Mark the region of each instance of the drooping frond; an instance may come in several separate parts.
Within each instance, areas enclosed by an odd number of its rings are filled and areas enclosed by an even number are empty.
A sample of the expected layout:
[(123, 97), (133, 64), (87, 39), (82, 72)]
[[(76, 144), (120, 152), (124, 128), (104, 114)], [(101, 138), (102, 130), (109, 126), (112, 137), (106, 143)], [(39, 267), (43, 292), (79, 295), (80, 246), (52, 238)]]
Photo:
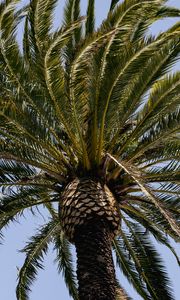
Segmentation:
[(151, 298), (155, 299), (159, 299), (164, 296), (167, 299), (175, 299), (171, 293), (171, 286), (162, 262), (157, 250), (153, 247), (149, 237), (146, 236), (142, 230), (142, 228), (136, 224), (123, 218), (128, 229), (129, 233), (121, 231), (121, 234), (125, 248), (128, 254), (140, 276), (140, 280), (142, 280), (146, 287), (147, 291)]
[[(41, 207), (45, 208), (53, 220), (40, 231), (25, 248), (27, 258), (21, 271), (17, 293), (19, 300), (26, 300), (31, 285), (41, 264), (49, 242), (53, 242), (57, 256), (58, 270), (62, 272), (71, 296), (77, 300), (76, 282), (67, 235), (61, 229), (55, 202), (63, 203), (62, 193), (75, 179), (92, 178), (106, 185), (116, 201), (116, 205), (123, 219), (120, 236), (113, 243), (119, 267), (143, 299), (172, 299), (170, 286), (160, 258), (150, 241), (152, 236), (159, 242), (169, 248), (179, 264), (179, 259), (168, 238), (179, 240), (180, 209), (179, 202), (180, 187), (179, 174), (180, 149), (179, 134), (180, 115), (179, 110), (180, 72), (171, 73), (172, 68), (179, 58), (180, 44), (180, 26), (179, 21), (167, 30), (154, 36), (149, 33), (150, 26), (156, 21), (170, 17), (180, 17), (180, 9), (166, 6), (166, 0), (126, 0), (122, 1), (112, 0), (106, 17), (97, 30), (95, 23), (95, 1), (88, 1), (86, 16), (81, 17), (81, 0), (67, 0), (64, 7), (64, 15), (58, 28), (54, 28), (53, 17), (58, 0), (32, 0), (25, 6), (18, 9), (18, 0), (0, 2), (0, 198), (0, 230), (17, 220), (27, 209), (33, 213)], [(21, 43), (18, 34), (19, 25), (24, 29)], [(128, 299), (125, 292), (120, 290), (121, 297)], [(99, 203), (96, 204), (101, 214)]]
[(16, 292), (17, 298), (19, 300), (28, 300), (29, 298), (30, 287), (35, 279), (36, 278), (38, 269), (42, 269), (43, 267), (42, 263), (43, 261), (44, 255), (46, 255), (48, 249), (48, 245), (52, 240), (53, 235), (58, 231), (59, 231), (60, 225), (58, 220), (52, 220), (47, 224), (42, 227), (36, 235), (31, 238), (31, 240), (22, 251), (22, 252), (26, 254), (26, 258), (24, 264), (20, 270), (20, 272), (18, 278), (18, 284)]
[(167, 231), (163, 232), (162, 223), (160, 219), (158, 219), (158, 213), (156, 217), (157, 218), (151, 218), (152, 209), (152, 205), (149, 206), (149, 214), (148, 211), (148, 206), (146, 202), (146, 207), (147, 211), (144, 210), (142, 205), (141, 209), (134, 206), (138, 204), (138, 199), (140, 202), (144, 199), (136, 197), (138, 198), (133, 200), (131, 205), (122, 206), (122, 209), (126, 214), (128, 216), (132, 219), (141, 224), (145, 234), (150, 238), (153, 236), (157, 241), (163, 245), (165, 245), (172, 253), (175, 257), (178, 264), (180, 265), (180, 261), (178, 256), (175, 250), (171, 245), (169, 240), (166, 235)]
[(180, 125), (180, 111), (176, 110), (175, 112), (169, 113), (164, 116), (159, 118), (157, 122), (148, 130), (145, 133), (139, 140), (137, 144), (137, 147), (135, 147), (132, 155), (129, 160), (132, 161), (141, 156), (142, 155), (146, 155), (147, 151), (154, 149), (160, 146), (167, 141), (168, 143), (173, 142), (177, 140), (177, 135), (179, 131)]
[[(129, 203), (126, 205), (120, 206), (123, 211), (129, 216), (134, 219), (139, 223), (143, 225), (147, 231), (157, 238), (157, 240), (164, 244), (164, 240), (167, 247), (171, 248), (171, 246), (166, 239), (163, 239), (168, 236), (172, 237), (177, 243), (179, 240), (179, 235), (177, 235), (171, 227), (167, 219), (163, 215), (159, 213), (159, 209), (158, 209), (149, 201), (147, 197), (137, 196), (127, 197)], [(166, 197), (166, 199), (161, 197), (157, 198), (160, 202), (166, 200), (165, 204), (166, 208), (172, 214), (174, 219), (177, 225), (179, 222), (179, 210), (178, 197), (173, 202), (171, 197)], [(179, 260), (173, 249), (171, 251), (174, 253), (179, 264)], [(158, 235), (160, 231), (161, 235)]]
[(38, 212), (38, 207), (42, 206), (43, 205), (48, 208), (48, 205), (52, 202), (57, 202), (56, 193), (51, 192), (46, 190), (46, 192), (44, 192), (46, 185), (40, 187), (32, 186), (31, 185), (26, 183), (26, 187), (19, 186), (6, 188), (5, 192), (10, 195), (4, 195), (1, 200), (0, 203), (0, 231), (12, 222), (17, 220), (24, 214), (25, 210), (28, 210), (33, 213)]
[(151, 190), (143, 180), (143, 176), (140, 174), (139, 170), (134, 167), (133, 165), (129, 165), (123, 162), (121, 162), (117, 160), (112, 156), (108, 154), (108, 155), (114, 162), (118, 164), (121, 169), (122, 167), (124, 171), (128, 173), (128, 175), (132, 177), (135, 182), (137, 183), (141, 190), (144, 194), (150, 200), (163, 216), (167, 221), (170, 225), (172, 229), (177, 235), (179, 238), (180, 234), (180, 230), (179, 227), (176, 222), (176, 221), (171, 213), (168, 209), (165, 204), (156, 197)]
[(113, 246), (116, 256), (117, 263), (120, 268), (125, 276), (126, 276), (130, 284), (132, 284), (135, 289), (138, 293), (140, 295), (145, 299), (150, 299), (149, 296), (148, 291), (147, 293), (146, 287), (143, 281), (139, 280), (139, 275), (132, 261), (130, 260), (129, 259), (128, 253), (125, 251), (125, 247), (124, 247), (122, 238), (121, 237), (117, 240), (115, 240), (114, 239)]
[(58, 265), (58, 270), (60, 273), (62, 272), (64, 278), (70, 294), (73, 298), (73, 299), (77, 300), (78, 299), (77, 286), (76, 278), (74, 272), (74, 270), (72, 262), (72, 258), (70, 248), (70, 244), (64, 235), (63, 231), (60, 232), (54, 236), (54, 249), (56, 252), (56, 262)]
[[(140, 119), (137, 124), (135, 132), (133, 132), (133, 138), (141, 135), (142, 133), (141, 129), (142, 127), (143, 131), (149, 129), (159, 118), (160, 117), (167, 114), (168, 113), (173, 112), (176, 107), (179, 100), (180, 86), (180, 74), (178, 71), (176, 74), (170, 75), (165, 76), (164, 78), (153, 85), (149, 98), (143, 109), (139, 114), (139, 119)], [(146, 124), (148, 124), (148, 128), (147, 126)]]

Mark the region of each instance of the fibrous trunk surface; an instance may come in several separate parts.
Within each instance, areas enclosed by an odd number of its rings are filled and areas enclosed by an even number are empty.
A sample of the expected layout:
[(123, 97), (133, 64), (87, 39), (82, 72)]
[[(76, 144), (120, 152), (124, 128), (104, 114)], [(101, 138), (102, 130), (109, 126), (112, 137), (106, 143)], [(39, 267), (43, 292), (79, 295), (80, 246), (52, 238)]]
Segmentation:
[(79, 300), (116, 300), (116, 283), (114, 267), (111, 248), (112, 240), (116, 235), (118, 231), (120, 223), (120, 217), (117, 205), (116, 200), (106, 184), (96, 179), (88, 178), (75, 178), (72, 182), (68, 184), (64, 191), (62, 198), (61, 213), (61, 220), (63, 229), (69, 241), (75, 244), (77, 255), (77, 275), (79, 286)]
[(85, 224), (78, 229), (75, 234), (75, 243), (77, 254), (77, 275), (79, 286), (79, 300), (116, 300), (116, 285), (115, 274), (112, 256), (111, 247), (111, 236), (110, 232), (109, 227), (106, 220), (101, 219), (96, 216), (90, 220)]
[(61, 219), (63, 228), (69, 241), (74, 242), (74, 235), (76, 228), (85, 223), (93, 217), (94, 219), (94, 215), (98, 216), (99, 218), (106, 219), (111, 229), (111, 233), (113, 237), (118, 233), (120, 223), (120, 219), (119, 212), (116, 201), (113, 195), (107, 186), (97, 180), (89, 178), (75, 178), (71, 183), (67, 185), (63, 194), (62, 200), (61, 213)]

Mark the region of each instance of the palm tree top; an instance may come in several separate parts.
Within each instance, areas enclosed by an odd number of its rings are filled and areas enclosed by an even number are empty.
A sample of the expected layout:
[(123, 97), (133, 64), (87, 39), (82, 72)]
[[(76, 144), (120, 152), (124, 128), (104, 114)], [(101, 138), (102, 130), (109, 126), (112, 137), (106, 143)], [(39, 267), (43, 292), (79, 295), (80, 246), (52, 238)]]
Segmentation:
[[(112, 1), (106, 18), (97, 29), (95, 25), (94, 1), (88, 1), (87, 16), (80, 16), (80, 0), (67, 0), (64, 9), (63, 19), (57, 30), (53, 29), (53, 14), (58, 0), (32, 0), (23, 8), (17, 9), (18, 0), (1, 1), (0, 9), (0, 182), (3, 195), (0, 205), (0, 229), (21, 216), (24, 210), (42, 205), (47, 209), (51, 219), (30, 242), (23, 250), (28, 254), (21, 272), (17, 291), (18, 299), (26, 300), (30, 285), (35, 277), (37, 268), (41, 268), (41, 261), (50, 241), (54, 241), (60, 270), (64, 269), (64, 275), (71, 294), (77, 300), (76, 285), (72, 269), (68, 242), (62, 230), (60, 237), (57, 233), (61, 228), (61, 222), (53, 203), (59, 203), (60, 197), (67, 185), (76, 178), (89, 178), (107, 185), (117, 200), (124, 226), (121, 230), (119, 239), (114, 241), (118, 264), (135, 288), (144, 299), (160, 299), (165, 294), (167, 299), (173, 299), (163, 266), (157, 253), (146, 233), (148, 231), (160, 242), (168, 247), (174, 254), (179, 262), (177, 255), (168, 240), (167, 235), (178, 242), (180, 236), (179, 221), (179, 143), (180, 113), (179, 108), (180, 72), (170, 73), (171, 67), (177, 62), (180, 48), (180, 23), (178, 22), (166, 31), (152, 37), (148, 30), (155, 21), (169, 17), (180, 17), (179, 9), (166, 6), (166, 0), (137, 1), (139, 0)], [(17, 40), (17, 28), (23, 23), (23, 34), (22, 49)], [(152, 263), (154, 267), (154, 274), (148, 274)], [(156, 280), (160, 287), (155, 292)], [(128, 254), (132, 261), (128, 264)]]

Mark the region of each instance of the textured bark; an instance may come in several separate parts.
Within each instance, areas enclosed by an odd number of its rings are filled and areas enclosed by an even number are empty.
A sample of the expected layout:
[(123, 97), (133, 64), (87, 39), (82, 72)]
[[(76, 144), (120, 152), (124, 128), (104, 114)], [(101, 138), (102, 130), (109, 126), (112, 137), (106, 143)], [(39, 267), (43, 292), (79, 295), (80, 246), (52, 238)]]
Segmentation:
[(91, 216), (98, 216), (107, 221), (111, 229), (111, 233), (114, 238), (118, 233), (120, 222), (120, 217), (118, 207), (114, 196), (106, 185), (100, 182), (96, 179), (88, 178), (75, 178), (71, 183), (67, 185), (62, 196), (61, 211), (61, 218), (62, 226), (67, 238), (74, 244), (74, 234), (76, 227), (85, 223), (93, 217)]
[(114, 266), (112, 257), (111, 244), (112, 236), (110, 230), (109, 225), (106, 219), (101, 218), (97, 216), (93, 217), (87, 223), (77, 227), (75, 234), (75, 243), (77, 254), (77, 275), (79, 286), (79, 300), (116, 300), (116, 283)]
[(77, 253), (77, 275), (79, 286), (79, 300), (116, 300), (116, 282), (111, 247), (112, 239), (117, 235), (120, 224), (120, 217), (115, 197), (105, 183), (101, 182), (96, 178), (76, 178), (67, 185), (63, 193), (60, 210), (62, 227), (69, 241), (75, 244)]

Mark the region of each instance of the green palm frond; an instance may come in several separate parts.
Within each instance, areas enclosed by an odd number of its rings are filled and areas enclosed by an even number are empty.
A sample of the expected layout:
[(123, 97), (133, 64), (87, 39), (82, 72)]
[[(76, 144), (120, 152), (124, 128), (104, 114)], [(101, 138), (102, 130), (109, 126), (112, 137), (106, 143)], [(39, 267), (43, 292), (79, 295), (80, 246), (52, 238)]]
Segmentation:
[(126, 276), (130, 284), (132, 284), (135, 289), (138, 293), (140, 295), (145, 299), (150, 299), (149, 296), (148, 291), (147, 293), (146, 287), (143, 281), (139, 280), (139, 275), (132, 261), (129, 260), (129, 257), (127, 252), (125, 249), (122, 237), (119, 237), (118, 240), (114, 240), (113, 245), (113, 246), (116, 256), (117, 263), (120, 268), (125, 276)]
[[(65, 61), (66, 61), (65, 67), (67, 72), (66, 77), (67, 75), (67, 79), (69, 82), (69, 74), (68, 76), (70, 66), (74, 58), (76, 50), (76, 48), (80, 42), (82, 38), (82, 25), (79, 25), (79, 27), (75, 28), (73, 32), (72, 31), (71, 36), (68, 41), (68, 42), (65, 47), (64, 52)], [(80, 19), (80, 0), (68, 0), (64, 9), (64, 16), (63, 25), (66, 27), (68, 27), (79, 19)]]
[(110, 11), (112, 11), (115, 7), (116, 5), (119, 1), (120, 0), (112, 0), (111, 3), (110, 7)]
[(76, 279), (72, 262), (72, 258), (70, 248), (70, 244), (66, 238), (65, 237), (63, 232), (61, 230), (61, 232), (55, 235), (54, 238), (54, 249), (56, 252), (56, 262), (58, 265), (58, 270), (60, 273), (62, 272), (64, 278), (70, 294), (73, 298), (73, 299), (78, 300), (77, 285)]
[(60, 225), (58, 220), (52, 220), (41, 228), (37, 234), (31, 238), (31, 240), (22, 251), (26, 254), (26, 258), (24, 264), (21, 269), (19, 274), (17, 290), (16, 291), (17, 299), (20, 300), (24, 300), (29, 299), (28, 295), (30, 291), (30, 287), (35, 279), (36, 278), (38, 269), (42, 269), (43, 267), (42, 263), (43, 259), (46, 254), (48, 249), (48, 245), (52, 240), (53, 235), (58, 231), (59, 231)]
[(2, 184), (8, 182), (13, 182), (17, 180), (19, 180), (24, 177), (25, 178), (26, 178), (37, 175), (36, 169), (27, 165), (17, 163), (12, 161), (13, 162), (5, 161), (1, 160), (0, 163), (1, 172), (0, 173), (0, 183)]
[[(135, 113), (136, 109), (141, 103), (142, 99), (141, 97), (147, 92), (150, 85), (159, 77), (163, 75), (165, 70), (163, 69), (168, 67), (168, 62), (171, 66), (172, 61), (176, 61), (176, 57), (179, 52), (179, 47), (177, 41), (177, 35), (175, 32), (175, 39), (170, 41), (168, 46), (167, 37), (162, 38), (164, 39), (156, 40), (145, 47), (144, 47), (134, 54), (128, 63), (120, 73), (116, 75), (114, 84), (113, 84), (111, 92), (108, 96), (112, 98), (111, 104), (112, 102), (114, 104), (109, 106), (109, 115), (108, 122), (112, 120), (113, 124), (109, 126), (114, 126), (116, 129), (115, 125), (119, 121), (119, 126), (118, 130), (116, 134), (111, 140), (111, 148), (119, 136), (122, 129), (127, 119), (132, 118), (133, 113)], [(115, 109), (114, 105), (119, 104), (119, 112), (115, 114)], [(152, 49), (152, 54), (156, 53), (157, 56), (150, 60), (151, 51)], [(146, 66), (147, 62), (147, 68), (145, 67), (139, 73), (138, 71), (142, 65)], [(154, 52), (153, 47), (155, 47), (159, 44), (157, 51)], [(124, 144), (121, 150), (120, 154), (126, 149)], [(127, 143), (132, 142), (131, 137), (127, 139)], [(161, 42), (162, 40), (164, 40), (164, 50)], [(158, 58), (158, 51), (159, 50), (160, 55)], [(178, 101), (176, 99), (176, 107)], [(136, 133), (139, 133), (137, 129)], [(133, 138), (133, 131), (132, 136)]]
[(48, 191), (44, 192), (45, 186), (47, 185), (41, 186), (36, 185), (34, 186), (28, 185), (28, 187), (22, 186), (24, 187), (20, 186), (16, 185), (18, 186), (12, 188), (11, 186), (5, 189), (5, 191), (10, 195), (4, 195), (1, 200), (0, 205), (0, 229), (2, 230), (4, 226), (7, 226), (10, 221), (13, 221), (18, 219), (23, 215), (24, 211), (28, 209), (33, 213), (39, 208), (37, 207), (43, 205), (45, 206), (52, 202), (57, 202), (56, 193), (51, 192), (51, 187), (48, 193)]
[(159, 118), (168, 113), (172, 112), (177, 106), (179, 102), (180, 82), (180, 75), (178, 71), (176, 74), (170, 75), (165, 76), (164, 78), (153, 85), (149, 98), (147, 102), (143, 108), (143, 110), (138, 113), (138, 122), (135, 129), (132, 133), (128, 140), (128, 143), (134, 139), (140, 136), (144, 131), (149, 129), (154, 123), (156, 123)]
[(142, 192), (154, 205), (159, 211), (162, 215), (167, 221), (171, 227), (173, 231), (178, 235), (176, 236), (180, 236), (180, 231), (179, 227), (176, 222), (173, 215), (171, 213), (166, 206), (164, 202), (160, 201), (153, 193), (151, 190), (151, 188), (147, 186), (147, 184), (143, 181), (143, 177), (140, 173), (138, 169), (136, 169), (133, 165), (129, 165), (123, 162), (121, 162), (115, 159), (115, 158), (108, 154), (108, 155), (114, 162), (118, 164), (120, 168), (121, 168), (130, 175), (140, 188)]
[[(150, 207), (149, 214), (144, 213), (143, 206), (142, 208), (138, 208), (134, 206), (132, 201), (132, 204), (127, 205), (123, 207), (122, 208), (122, 209), (126, 214), (128, 216), (132, 219), (136, 221), (144, 227), (142, 227), (144, 230), (144, 234), (146, 234), (148, 238), (154, 237), (158, 242), (166, 246), (172, 253), (176, 259), (177, 262), (180, 266), (180, 261), (178, 256), (175, 250), (171, 245), (169, 240), (166, 236), (167, 232), (163, 233), (163, 230), (161, 226), (162, 224), (162, 221), (160, 225), (159, 222), (158, 218), (150, 218), (150, 215), (151, 209)], [(136, 204), (139, 202), (135, 202)]]
[(176, 140), (177, 135), (179, 131), (180, 125), (180, 121), (179, 123), (180, 117), (180, 113), (178, 109), (177, 111), (168, 114), (160, 118), (156, 124), (148, 130), (146, 132), (141, 138), (138, 143), (136, 149), (134, 149), (132, 156), (129, 160), (131, 161), (134, 160), (141, 155), (146, 155), (146, 151), (148, 151), (154, 149), (162, 144), (166, 141), (170, 142)]
[[(95, 78), (91, 80), (89, 89), (93, 98), (96, 99), (93, 104), (92, 122), (90, 121), (92, 127), (90, 132), (92, 133), (92, 141), (89, 152), (92, 153), (93, 157), (96, 156), (96, 149), (99, 148), (99, 160), (103, 144), (103, 131), (108, 135), (105, 139), (109, 138), (108, 128), (117, 127), (117, 124), (122, 117), (115, 118), (120, 115), (117, 112), (117, 106), (115, 101), (109, 97), (107, 98), (107, 94), (111, 95), (113, 81), (116, 81), (119, 70), (121, 71), (123, 67), (123, 61), (127, 62), (134, 53), (131, 53), (131, 50), (134, 46), (137, 52), (143, 47), (143, 43), (138, 45), (138, 40), (140, 36), (136, 40), (135, 36), (133, 37), (134, 41), (134, 45), (130, 41), (132, 37), (129, 34), (135, 35), (134, 31), (136, 27), (137, 17), (135, 18), (134, 9), (136, 12), (138, 7), (139, 18), (146, 22), (147, 19), (153, 21), (154, 15), (158, 10), (158, 6), (156, 2), (152, 4), (148, 3), (134, 1), (130, 1), (127, 5), (122, 4), (117, 8), (117, 12), (112, 15), (112, 26), (116, 29), (114, 33), (106, 43), (105, 50), (97, 52), (94, 63), (92, 66), (92, 73)], [(122, 88), (127, 85), (122, 84), (121, 89), (115, 92), (119, 101), (122, 99), (118, 96), (122, 94)], [(102, 120), (102, 127), (99, 134), (98, 131), (99, 120)], [(127, 42), (126, 57), (124, 51), (119, 51), (123, 46), (123, 50)], [(109, 24), (107, 25), (105, 20), (102, 28), (103, 30), (108, 28)], [(177, 54), (178, 50), (177, 50), (171, 55), (171, 61)], [(112, 112), (112, 117), (113, 123), (108, 123), (111, 119), (110, 115)], [(118, 55), (114, 54), (116, 49), (119, 49)], [(148, 22), (143, 30), (148, 28), (149, 24)], [(152, 79), (152, 68), (149, 75)], [(162, 69), (165, 63), (161, 62), (161, 67)], [(133, 92), (137, 94), (138, 88)], [(142, 88), (142, 82), (140, 82), (140, 88)], [(159, 66), (161, 60), (158, 58)], [(147, 76), (143, 73), (142, 77)], [(148, 19), (146, 15), (148, 10)], [(129, 72), (127, 75), (129, 81)], [(130, 96), (129, 101), (133, 98)], [(99, 136), (99, 141), (97, 145), (98, 137)], [(124, 112), (122, 112), (123, 118), (124, 116)], [(110, 130), (111, 136), (113, 132)], [(170, 63), (170, 57), (169, 59), (169, 65)], [(140, 67), (143, 64), (139, 64)], [(107, 99), (107, 102), (103, 100)], [(132, 108), (135, 108), (134, 104)], [(142, 67), (140, 74), (141, 76)], [(124, 100), (124, 95), (122, 97)]]
[(29, 19), (31, 23), (31, 29), (32, 31), (34, 27), (34, 39), (35, 37), (37, 47), (40, 54), (43, 55), (43, 53), (47, 48), (50, 36), (50, 31), (52, 30), (53, 12), (54, 9), (57, 3), (57, 0), (48, 0), (44, 1), (38, 0), (32, 0), (30, 6), (30, 14)]
[(95, 28), (94, 12), (94, 0), (89, 0), (88, 4), (87, 13), (86, 29), (86, 36), (87, 36), (93, 33)]
[(171, 160), (175, 161), (179, 161), (179, 153), (180, 145), (179, 140), (177, 137), (172, 140), (172, 141), (169, 142), (168, 140), (163, 142), (163, 143), (158, 146), (151, 151), (147, 151), (141, 159), (141, 168), (144, 169), (149, 168), (152, 166), (156, 166), (161, 163), (163, 164)]
[[(80, 17), (80, 1), (78, 0), (68, 0), (65, 7), (64, 11), (64, 15), (63, 26), (67, 27), (69, 26), (73, 23), (77, 21)], [(81, 37), (81, 27), (77, 28), (79, 29), (76, 29), (74, 38), (74, 42), (78, 43), (80, 41)], [(75, 46), (75, 44), (72, 44), (72, 46)], [(73, 43), (73, 40), (72, 41)]]
[(147, 175), (144, 176), (147, 181), (148, 178), (148, 180), (152, 182), (152, 181), (156, 181), (157, 178), (157, 181), (164, 180), (168, 180), (170, 177), (172, 182), (178, 180), (180, 174), (180, 170), (179, 163), (180, 162), (172, 160), (171, 162), (166, 165), (166, 166), (161, 168), (161, 171), (160, 168), (153, 166), (155, 167), (148, 168), (148, 170)]
[(115, 30), (113, 29), (107, 32), (98, 32), (95, 34), (90, 36), (82, 46), (80, 50), (77, 54), (71, 66), (70, 75), (70, 94), (72, 110), (72, 117), (74, 121), (75, 127), (76, 127), (83, 152), (82, 158), (84, 161), (84, 165), (87, 169), (90, 167), (90, 163), (88, 159), (87, 146), (85, 142), (84, 133), (82, 129), (87, 127), (87, 120), (89, 121), (91, 117), (88, 116), (92, 114), (91, 109), (91, 103), (88, 103), (88, 98), (86, 95), (86, 87), (89, 91), (87, 84), (87, 74), (89, 65), (91, 62), (90, 58), (93, 58), (93, 54), (97, 52), (98, 48), (106, 42), (113, 34)]
[[(123, 205), (121, 208), (126, 214), (135, 219), (141, 224), (144, 226), (146, 222), (147, 226), (145, 226), (149, 231), (153, 231), (154, 229), (155, 228), (161, 232), (163, 236), (169, 236), (177, 242), (179, 242), (179, 236), (172, 228), (168, 220), (164, 215), (159, 213), (159, 209), (154, 206), (147, 197), (141, 196), (137, 195), (139, 196), (131, 196), (127, 197), (127, 205)], [(157, 196), (156, 194), (156, 200), (163, 204), (163, 208), (167, 208), (166, 209), (173, 218), (174, 222), (178, 225), (180, 220), (179, 219), (179, 197), (177, 198), (173, 198), (170, 196), (163, 198), (165, 197)]]
[(0, 223), (0, 244), (3, 244), (4, 236), (3, 231), (2, 233), (2, 228), (7, 228), (10, 223), (10, 222), (14, 222), (16, 220), (12, 217), (2, 215), (4, 216), (2, 218), (1, 207), (0, 209), (1, 218)]
[[(82, 21), (80, 20), (71, 25), (68, 29), (62, 32), (54, 41), (49, 48), (45, 56), (45, 66), (44, 64), (45, 72), (45, 78), (47, 86), (49, 92), (54, 106), (56, 111), (56, 115), (59, 120), (59, 122), (63, 125), (66, 130), (69, 137), (74, 145), (75, 148), (77, 148), (77, 142), (76, 142), (72, 131), (69, 127), (70, 122), (70, 118), (75, 117), (71, 113), (71, 109), (68, 97), (65, 96), (64, 85), (64, 74), (62, 64), (60, 68), (59, 62), (60, 58), (59, 56), (61, 48), (71, 35), (74, 29), (79, 27)], [(57, 74), (59, 75), (57, 78)]]
[[(32, 82), (32, 77), (29, 81), (28, 69), (27, 71), (23, 62), (23, 59), (16, 41), (14, 36), (12, 34), (10, 35), (6, 34), (6, 38), (1, 37), (2, 39), (2, 44), (1, 51), (4, 62), (4, 63), (7, 67), (6, 80), (9, 85), (10, 89), (13, 93), (15, 92), (16, 99), (17, 103), (17, 107), (23, 101), (24, 104), (27, 103), (37, 111), (42, 117), (42, 108), (39, 109), (39, 106), (33, 96), (33, 95), (35, 84), (36, 83)], [(2, 29), (4, 29), (3, 24), (1, 21), (1, 25)], [(11, 24), (8, 24), (9, 28)], [(16, 60), (14, 60), (14, 57), (16, 57)], [(18, 100), (17, 102), (17, 98), (18, 96)], [(28, 84), (25, 83), (28, 82)], [(14, 99), (14, 97), (11, 98)], [(13, 86), (12, 84), (13, 81)], [(43, 114), (44, 116), (44, 111)]]
[[(168, 279), (162, 262), (156, 250), (153, 246), (149, 238), (144, 234), (142, 230), (138, 225), (124, 219), (125, 223), (130, 231), (129, 234), (121, 232), (122, 237), (126, 246), (127, 251), (129, 254), (131, 259), (133, 260), (134, 264), (140, 275), (140, 278), (145, 282), (147, 289), (149, 293), (153, 299), (160, 299), (161, 297), (165, 297), (168, 299), (174, 299), (171, 293), (171, 289), (169, 279)], [(150, 271), (152, 267), (154, 269), (151, 271)]]
[[(170, 249), (179, 264), (180, 262), (175, 249), (171, 246), (169, 237), (179, 242), (180, 207), (179, 203), (180, 187), (180, 173), (179, 169), (180, 151), (179, 135), (180, 121), (179, 99), (180, 93), (180, 72), (170, 72), (179, 59), (180, 45), (180, 23), (178, 22), (167, 30), (152, 37), (148, 30), (153, 23), (164, 18), (180, 16), (180, 9), (166, 6), (166, 0), (111, 0), (107, 16), (97, 30), (95, 22), (95, 1), (88, 0), (86, 16), (81, 17), (81, 0), (67, 0), (64, 7), (64, 13), (62, 21), (58, 28), (54, 29), (53, 16), (58, 0), (31, 0), (28, 5), (19, 8), (19, 0), (4, 1), (0, 2), (0, 197), (0, 232), (12, 222), (17, 221), (27, 210), (34, 214), (40, 208), (47, 211), (50, 220), (31, 240), (23, 250), (27, 255), (19, 276), (17, 295), (18, 300), (29, 300), (29, 291), (46, 254), (50, 241), (54, 244), (58, 271), (62, 273), (72, 299), (78, 299), (76, 276), (73, 269), (70, 245), (61, 227), (61, 217), (57, 211), (57, 204), (61, 205), (63, 190), (76, 178), (93, 178), (106, 185), (115, 198), (123, 220), (119, 237), (112, 242), (118, 265), (126, 277), (143, 299), (173, 299), (169, 282), (160, 257), (153, 245), (152, 237)], [(20, 44), (18, 36), (19, 24), (23, 29), (23, 35)], [(129, 298), (120, 286), (121, 297)]]
[(158, 12), (158, 16), (160, 15), (162, 17), (168, 17), (166, 16), (171, 17), (179, 17), (180, 15), (180, 10), (174, 7), (170, 7), (164, 6), (163, 7), (162, 6)]
[[(129, 1), (127, 6), (123, 3), (119, 6), (112, 17), (112, 23), (116, 30), (114, 34), (108, 43), (106, 47), (104, 52), (99, 74), (99, 79), (102, 80), (102, 88), (100, 85), (100, 90), (101, 98), (95, 101), (98, 104), (99, 110), (98, 118), (102, 123), (100, 131), (99, 144), (99, 152), (98, 157), (100, 154), (102, 149), (103, 141), (104, 130), (105, 126), (108, 128), (106, 124), (106, 118), (107, 120), (111, 119), (109, 115), (109, 111), (117, 111), (117, 104), (115, 100), (112, 95), (113, 91), (118, 83), (122, 81), (121, 77), (128, 67), (130, 62), (132, 62), (127, 60), (131, 58), (133, 63), (133, 54), (134, 54), (134, 58), (138, 56), (134, 53), (132, 53), (132, 44), (131, 40), (137, 23), (137, 14), (135, 19), (134, 11), (139, 14), (139, 18), (144, 20), (146, 19), (147, 9), (149, 13), (151, 18), (157, 10), (157, 4), (152, 5), (152, 3), (145, 2)], [(122, 56), (114, 55), (114, 53), (118, 48), (120, 53), (121, 48), (125, 46), (127, 44), (126, 51), (127, 55), (123, 57), (125, 53), (123, 51)], [(119, 93), (115, 92), (116, 97), (118, 97), (118, 101), (120, 100)], [(135, 41), (134, 49), (138, 48), (137, 47), (137, 41)], [(114, 113), (112, 118), (115, 118), (117, 114)], [(140, 44), (140, 54), (142, 49)], [(123, 61), (125, 61), (125, 66), (123, 65)], [(105, 73), (105, 78), (102, 77)], [(122, 82), (122, 86), (125, 84)], [(116, 118), (115, 122), (118, 120)], [(129, 70), (128, 73), (129, 77)]]

